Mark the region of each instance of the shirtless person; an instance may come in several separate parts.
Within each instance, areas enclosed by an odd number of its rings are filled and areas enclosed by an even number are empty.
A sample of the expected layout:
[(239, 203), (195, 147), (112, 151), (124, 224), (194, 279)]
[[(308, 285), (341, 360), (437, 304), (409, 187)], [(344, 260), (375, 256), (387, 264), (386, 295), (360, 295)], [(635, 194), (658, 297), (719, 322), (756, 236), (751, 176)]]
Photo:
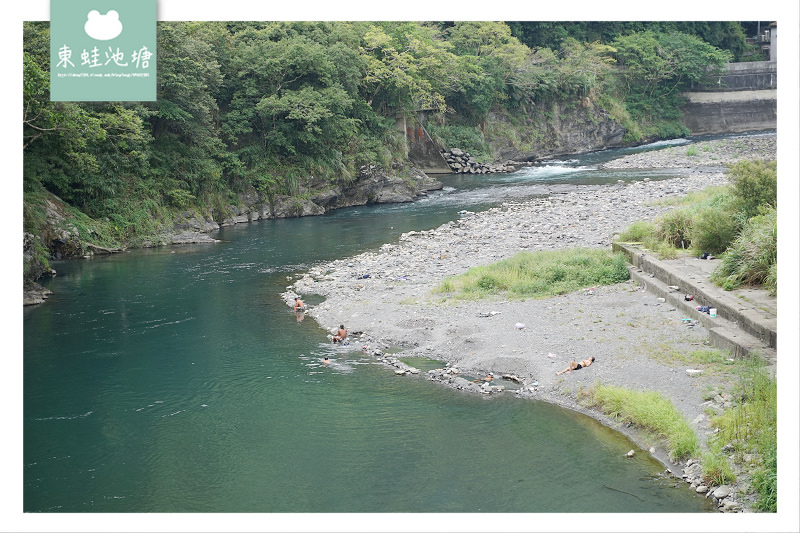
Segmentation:
[(298, 297), (296, 297), (295, 300), (294, 310), (297, 311), (305, 310), (306, 306), (306, 304)]
[(334, 343), (337, 342), (342, 342), (347, 336), (347, 331), (344, 327), (343, 325), (340, 325), (337, 335), (334, 336), (332, 340)]
[(588, 359), (582, 360), (579, 364), (574, 361), (570, 361), (569, 367), (559, 372), (555, 372), (556, 376), (565, 373), (565, 372), (572, 373), (572, 370), (577, 370), (586, 367), (590, 366), (595, 360), (594, 356), (592, 356)]

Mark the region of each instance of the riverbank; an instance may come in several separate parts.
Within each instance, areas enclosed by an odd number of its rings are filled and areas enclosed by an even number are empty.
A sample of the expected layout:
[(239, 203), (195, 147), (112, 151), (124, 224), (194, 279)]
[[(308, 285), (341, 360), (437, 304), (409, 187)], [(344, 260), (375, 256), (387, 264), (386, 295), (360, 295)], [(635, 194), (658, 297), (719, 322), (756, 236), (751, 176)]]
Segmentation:
[[(482, 213), (465, 213), (461, 219), (429, 231), (405, 233), (396, 244), (385, 244), (380, 250), (317, 266), (294, 283), (284, 296), (318, 294), (326, 300), (308, 312), (325, 329), (344, 323), (351, 332), (364, 332), (354, 339), (368, 351), (381, 356), (388, 347), (402, 348), (399, 358), (423, 357), (443, 361), (451, 371), (427, 374), (450, 386), (480, 392), (490, 392), (457, 376), (508, 375), (517, 377), (525, 386), (516, 394), (561, 405), (585, 413), (628, 435), (680, 476), (683, 466), (672, 464), (661, 446), (640, 433), (580, 404), (580, 391), (598, 383), (663, 393), (690, 423), (702, 442), (710, 431), (707, 415), (708, 401), (733, 387), (736, 377), (724, 372), (692, 377), (669, 353), (687, 354), (705, 349), (708, 333), (700, 323), (687, 328), (681, 313), (630, 282), (541, 300), (515, 301), (447, 301), (432, 291), (444, 278), (464, 272), (471, 267), (495, 262), (519, 252), (580, 247), (610, 247), (614, 235), (636, 220), (649, 220), (670, 209), (657, 201), (728, 182), (718, 166), (740, 159), (775, 159), (775, 137), (766, 136), (751, 144), (743, 137), (695, 144), (693, 151), (684, 146), (629, 156), (614, 161), (637, 166), (616, 168), (686, 168), (685, 174), (674, 179), (605, 186), (578, 186), (566, 192), (523, 202), (510, 202)], [(569, 374), (555, 375), (573, 360), (579, 360), (595, 355), (593, 366)], [(694, 152), (717, 155), (697, 160)], [(516, 381), (506, 381), (508, 388), (517, 388)], [(746, 501), (730, 510), (747, 508)]]

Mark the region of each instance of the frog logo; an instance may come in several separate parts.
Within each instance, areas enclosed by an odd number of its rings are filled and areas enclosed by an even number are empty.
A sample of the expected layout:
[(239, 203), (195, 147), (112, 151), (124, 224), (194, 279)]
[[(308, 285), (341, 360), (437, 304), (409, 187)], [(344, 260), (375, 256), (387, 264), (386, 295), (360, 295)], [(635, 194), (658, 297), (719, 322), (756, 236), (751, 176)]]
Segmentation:
[(102, 15), (97, 10), (93, 10), (88, 13), (87, 20), (84, 26), (84, 30), (88, 36), (96, 40), (107, 41), (115, 38), (121, 34), (123, 27), (120, 21), (118, 12), (114, 10), (109, 10), (106, 15)]

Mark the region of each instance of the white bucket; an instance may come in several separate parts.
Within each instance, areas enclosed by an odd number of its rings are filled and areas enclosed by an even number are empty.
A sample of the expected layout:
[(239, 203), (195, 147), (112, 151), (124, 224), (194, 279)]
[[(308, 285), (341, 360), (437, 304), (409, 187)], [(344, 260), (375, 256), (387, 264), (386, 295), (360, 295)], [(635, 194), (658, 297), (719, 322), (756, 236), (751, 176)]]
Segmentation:
[(710, 308), (709, 311), (710, 316), (712, 317), (716, 317), (717, 309), (715, 308)]

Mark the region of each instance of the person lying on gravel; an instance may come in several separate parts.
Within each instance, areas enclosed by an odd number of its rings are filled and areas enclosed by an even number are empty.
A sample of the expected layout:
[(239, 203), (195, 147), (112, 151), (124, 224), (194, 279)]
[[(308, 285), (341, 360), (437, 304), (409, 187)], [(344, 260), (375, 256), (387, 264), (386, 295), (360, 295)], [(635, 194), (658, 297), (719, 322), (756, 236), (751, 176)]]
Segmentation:
[(571, 361), (567, 368), (559, 372), (555, 372), (556, 376), (562, 374), (566, 372), (570, 373), (574, 370), (582, 369), (581, 368), (590, 366), (595, 360), (594, 356), (592, 356), (588, 359), (583, 360), (579, 363), (574, 362), (576, 361)]

